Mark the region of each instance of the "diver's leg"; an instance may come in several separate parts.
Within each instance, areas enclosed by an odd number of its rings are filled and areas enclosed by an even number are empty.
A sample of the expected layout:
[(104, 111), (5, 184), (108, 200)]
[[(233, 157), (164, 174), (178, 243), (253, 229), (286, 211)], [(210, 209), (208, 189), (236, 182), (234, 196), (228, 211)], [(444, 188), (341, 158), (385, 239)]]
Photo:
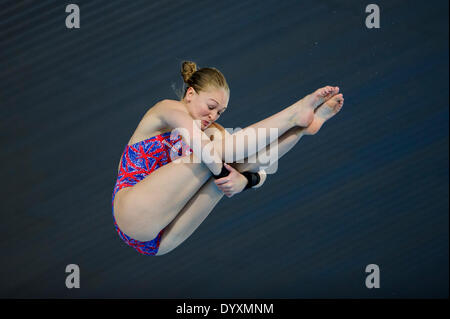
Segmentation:
[(335, 95), (320, 106), (316, 111), (312, 122), (307, 128), (299, 127), (294, 127), (285, 132), (278, 140), (273, 142), (268, 146), (257, 153), (245, 159), (244, 163), (235, 163), (229, 164), (241, 172), (247, 171), (256, 172), (262, 168), (264, 168), (267, 173), (274, 173), (276, 169), (276, 162), (284, 155), (295, 146), (300, 139), (305, 135), (313, 135), (317, 133), (326, 121), (330, 119), (340, 111), (344, 103), (344, 99), (342, 94)]
[[(241, 162), (244, 158), (252, 156), (265, 147), (277, 139), (290, 129), (294, 127), (306, 127), (311, 124), (314, 118), (314, 113), (317, 108), (326, 101), (339, 92), (339, 87), (326, 86), (317, 90), (298, 101), (289, 107), (267, 118), (253, 124), (232, 134), (228, 134), (225, 139), (217, 140), (213, 141), (214, 149), (224, 162)], [(271, 129), (276, 129), (275, 134)]]
[[(163, 255), (169, 252), (178, 246), (188, 238), (199, 226), (206, 218), (224, 195), (217, 187), (212, 176), (187, 203), (168, 226), (165, 228), (157, 255)], [(288, 152), (300, 139), (303, 135), (311, 135), (316, 134), (324, 122), (339, 112), (343, 105), (343, 96), (340, 94), (333, 97), (318, 108), (313, 121), (307, 128), (295, 127), (284, 133), (280, 138), (278, 142), (278, 159)], [(257, 172), (262, 166), (255, 155), (255, 158), (244, 163), (235, 163), (229, 164), (241, 172), (248, 171)]]
[(212, 176), (188, 202), (175, 218), (164, 230), (157, 255), (162, 255), (169, 252), (178, 246), (188, 238), (199, 226), (206, 218), (224, 195), (216, 186), (214, 178)]
[(301, 138), (305, 135), (304, 132), (306, 128), (300, 127), (293, 127), (282, 135), (278, 140), (273, 142), (268, 146), (257, 153), (247, 158), (241, 163), (231, 163), (230, 165), (240, 172), (250, 171), (251, 172), (256, 172), (264, 168), (268, 174), (275, 173), (276, 163), (279, 159), (295, 146)]

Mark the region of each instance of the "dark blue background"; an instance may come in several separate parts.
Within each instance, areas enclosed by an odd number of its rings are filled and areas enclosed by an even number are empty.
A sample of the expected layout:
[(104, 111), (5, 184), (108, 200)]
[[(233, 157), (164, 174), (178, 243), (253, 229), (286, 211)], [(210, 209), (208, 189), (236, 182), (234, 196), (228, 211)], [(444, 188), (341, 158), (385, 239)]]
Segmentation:
[[(0, 297), (7, 298), (111, 298), (415, 298), (448, 297), (449, 119), (449, 90), (448, 1), (375, 1), (381, 7), (381, 29), (365, 28), (365, 1), (75, 1), (81, 8), (81, 29), (68, 30), (65, 25), (67, 1), (1, 1), (0, 6), (0, 122), (1, 134)], [(180, 64), (184, 60), (194, 60), (201, 66), (215, 66), (225, 74), (231, 89), (229, 109), (219, 121), (224, 127), (241, 128), (274, 114), (319, 87), (338, 84), (345, 96), (345, 108), (314, 137), (306, 137), (280, 161), (277, 173), (269, 176), (264, 188), (223, 199), (193, 235), (172, 253), (159, 257), (146, 257), (125, 246), (114, 231), (111, 214), (111, 197), (121, 152), (147, 109), (163, 98), (177, 99), (174, 89), (181, 88)], [(81, 288), (69, 290), (65, 287), (65, 266), (74, 263), (81, 267)], [(365, 288), (365, 266), (374, 263), (381, 269), (381, 289)]]

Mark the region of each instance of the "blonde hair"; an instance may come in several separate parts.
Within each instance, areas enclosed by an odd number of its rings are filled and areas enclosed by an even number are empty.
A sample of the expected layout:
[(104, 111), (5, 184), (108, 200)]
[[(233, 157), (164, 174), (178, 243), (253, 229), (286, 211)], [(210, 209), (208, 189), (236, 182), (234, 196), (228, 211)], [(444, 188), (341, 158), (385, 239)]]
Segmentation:
[(229, 87), (224, 76), (220, 71), (215, 68), (208, 68), (208, 67), (197, 69), (197, 63), (190, 61), (183, 61), (181, 68), (181, 74), (183, 78), (184, 82), (187, 85), (184, 92), (183, 99), (186, 94), (188, 88), (191, 87), (198, 93), (207, 90), (208, 87), (221, 88), (225, 89), (228, 93), (230, 92)]

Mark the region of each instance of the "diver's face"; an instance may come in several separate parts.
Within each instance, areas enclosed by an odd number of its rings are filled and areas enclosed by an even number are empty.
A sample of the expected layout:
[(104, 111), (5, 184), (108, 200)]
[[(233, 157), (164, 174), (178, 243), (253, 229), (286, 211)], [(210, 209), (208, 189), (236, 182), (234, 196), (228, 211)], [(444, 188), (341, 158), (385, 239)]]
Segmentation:
[(207, 90), (202, 91), (198, 93), (191, 87), (189, 87), (185, 98), (187, 102), (189, 112), (194, 119), (195, 120), (201, 120), (201, 129), (204, 130), (219, 118), (222, 113), (226, 110), (228, 104), (229, 98), (228, 92), (224, 89), (220, 88), (210, 88)]

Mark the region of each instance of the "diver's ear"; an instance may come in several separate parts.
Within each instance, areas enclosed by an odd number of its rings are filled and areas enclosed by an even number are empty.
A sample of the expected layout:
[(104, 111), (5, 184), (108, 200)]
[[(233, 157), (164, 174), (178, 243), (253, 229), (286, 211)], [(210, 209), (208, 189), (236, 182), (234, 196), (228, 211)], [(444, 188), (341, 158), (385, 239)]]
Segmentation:
[(196, 93), (196, 92), (193, 87), (189, 87), (186, 92), (186, 97), (187, 101), (190, 101)]

